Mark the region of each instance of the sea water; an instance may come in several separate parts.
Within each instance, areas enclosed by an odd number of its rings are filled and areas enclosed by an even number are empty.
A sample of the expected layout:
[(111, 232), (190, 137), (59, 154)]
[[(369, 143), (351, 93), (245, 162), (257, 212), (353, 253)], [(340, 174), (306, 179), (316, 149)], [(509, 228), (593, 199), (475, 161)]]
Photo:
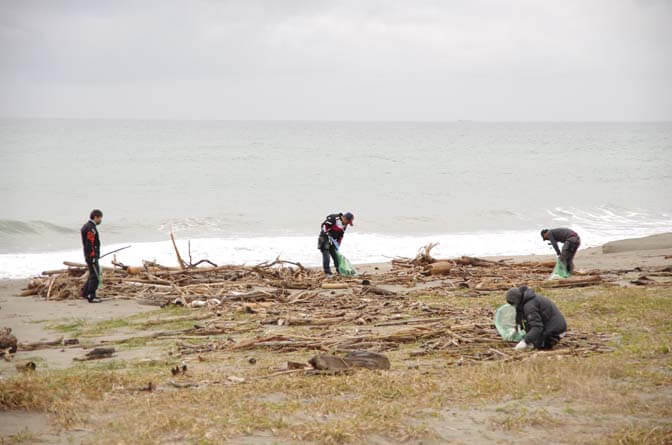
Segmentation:
[(140, 264), (143, 259), (176, 265), (169, 234), (172, 229), (184, 257), (190, 245), (193, 262), (205, 258), (217, 263), (253, 264), (278, 257), (318, 266), (321, 257), (316, 247), (320, 224), (328, 213), (353, 211), (356, 223), (346, 234), (341, 251), (354, 263), (387, 261), (394, 256), (413, 256), (427, 242), (438, 242), (436, 256), (540, 254), (553, 252), (539, 237), (540, 228), (566, 226), (580, 232), (583, 246), (595, 246), (611, 240), (672, 231), (672, 123), (567, 123), (385, 122), (276, 122), (0, 119), (0, 278), (24, 277), (61, 266), (63, 260), (82, 261), (80, 229), (92, 208), (101, 208), (105, 215), (100, 230), (104, 253), (127, 244), (133, 245), (116, 256), (126, 264)]

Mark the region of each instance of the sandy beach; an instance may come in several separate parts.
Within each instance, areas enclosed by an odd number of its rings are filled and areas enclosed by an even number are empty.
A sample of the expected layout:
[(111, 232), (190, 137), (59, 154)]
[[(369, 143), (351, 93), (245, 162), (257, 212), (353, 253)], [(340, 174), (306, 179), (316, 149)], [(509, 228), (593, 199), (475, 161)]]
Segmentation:
[[(607, 247), (619, 247), (612, 253), (603, 253), (603, 246), (580, 249), (575, 259), (575, 264), (578, 271), (627, 269), (637, 267), (652, 267), (670, 264), (670, 256), (672, 256), (672, 233), (665, 233), (641, 238), (630, 239), (607, 243)], [(538, 261), (553, 261), (557, 258), (553, 255), (520, 255), (518, 256), (507, 256), (485, 257), (485, 259), (497, 261), (504, 260), (515, 262)], [(359, 271), (381, 270), (391, 267), (390, 263), (379, 263), (375, 264), (357, 265)]]
[[(60, 338), (79, 338), (81, 344), (77, 346), (49, 348), (27, 351), (19, 350), (11, 361), (0, 361), (0, 382), (23, 378), (16, 365), (30, 361), (37, 365), (39, 374), (45, 375), (56, 372), (70, 373), (78, 369), (90, 369), (72, 360), (81, 356), (94, 344), (125, 342), (128, 337), (138, 335), (138, 326), (172, 326), (176, 323), (181, 326), (189, 326), (195, 318), (189, 309), (167, 314), (153, 306), (142, 305), (133, 300), (116, 299), (93, 305), (81, 300), (47, 301), (38, 297), (17, 297), (27, 280), (5, 280), (0, 283), (0, 327), (10, 327), (21, 344), (50, 341)], [(576, 258), (578, 271), (606, 271), (660, 268), (671, 264), (672, 252), (672, 234), (662, 234), (640, 240), (627, 240), (614, 244), (617, 248), (615, 253), (604, 253), (602, 247), (580, 250)], [(85, 442), (93, 437), (117, 437), (113, 435), (95, 436), (77, 429), (58, 432), (53, 419), (35, 409), (24, 414), (16, 410), (0, 411), (0, 436), (13, 437), (28, 432), (46, 443)], [(111, 367), (141, 366), (145, 363), (164, 368), (174, 361), (171, 356), (174, 346), (168, 347), (171, 343), (144, 341), (132, 347), (118, 347), (114, 358), (99, 360), (92, 369)], [(448, 424), (434, 423), (434, 429), (441, 437), (459, 440), (473, 434), (490, 437), (494, 433), (488, 427), (464, 419), (491, 417), (487, 412), (466, 408), (453, 414), (462, 419), (461, 427), (465, 432), (458, 435), (453, 434)], [(233, 359), (202, 358), (227, 373), (241, 373), (239, 361), (248, 355)], [(583, 301), (597, 292), (588, 288), (562, 291), (548, 291), (553, 295)], [(501, 291), (482, 294), (483, 301), (471, 298), (469, 305), (492, 307), (493, 302), (502, 301)], [(524, 256), (487, 258), (496, 261), (518, 262), (554, 260), (552, 256)], [(429, 295), (441, 290), (445, 284), (439, 277), (416, 288), (415, 294), (425, 289)], [(390, 263), (358, 265), (360, 272), (376, 274), (389, 270)], [(443, 304), (463, 306), (458, 292), (454, 299), (433, 297), (427, 301), (443, 301)], [(265, 435), (254, 434), (236, 443), (263, 443)], [(404, 293), (403, 287), (396, 285), (379, 285), (383, 289)], [(521, 444), (540, 436), (534, 434), (519, 435)], [(277, 359), (259, 353), (254, 356), (263, 362)], [(407, 360), (393, 354), (393, 365), (399, 367), (398, 360)], [(333, 298), (347, 295), (347, 291), (336, 291)], [(669, 394), (663, 391), (662, 397), (669, 402)], [(650, 248), (653, 243), (661, 247), (657, 249)], [(624, 282), (625, 287), (635, 286)], [(506, 442), (506, 436), (500, 436)]]
[[(154, 310), (151, 306), (140, 305), (131, 300), (120, 300), (92, 305), (82, 300), (48, 301), (35, 297), (17, 297), (21, 290), (25, 286), (28, 280), (0, 280), (0, 326), (10, 327), (22, 342), (32, 342), (44, 340), (53, 336), (44, 328), (45, 322), (66, 318), (80, 319), (89, 322), (95, 322), (113, 318), (129, 316), (135, 313)], [(577, 271), (631, 269), (637, 267), (653, 267), (669, 265), (672, 254), (672, 232), (644, 238), (624, 240), (620, 242), (609, 243), (609, 246), (623, 246), (613, 253), (603, 253), (603, 246), (580, 250), (575, 259)], [(489, 260), (498, 261), (502, 260), (515, 262), (538, 261), (554, 261), (555, 255), (524, 255), (522, 256), (484, 257)], [(358, 271), (365, 273), (385, 272), (391, 268), (391, 263), (357, 264)], [(657, 249), (650, 248), (652, 245), (661, 246)]]

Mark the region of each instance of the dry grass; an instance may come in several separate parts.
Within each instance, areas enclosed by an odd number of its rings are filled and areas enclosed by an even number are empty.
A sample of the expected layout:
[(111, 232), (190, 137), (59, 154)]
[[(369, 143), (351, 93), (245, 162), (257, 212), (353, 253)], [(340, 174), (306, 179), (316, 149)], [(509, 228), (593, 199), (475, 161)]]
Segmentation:
[[(157, 321), (164, 319), (171, 319), (177, 316), (183, 316), (194, 315), (195, 311), (185, 308), (177, 306), (167, 306), (167, 307), (153, 311), (136, 314), (123, 318), (115, 318), (93, 323), (83, 319), (64, 319), (58, 323), (51, 323), (48, 327), (55, 331), (68, 334), (72, 337), (97, 337), (121, 329), (132, 329), (139, 330), (149, 328), (147, 324), (148, 320)], [(178, 329), (190, 326), (194, 322), (170, 321), (163, 323), (152, 323), (152, 329)]]
[(653, 445), (668, 445), (672, 443), (672, 425), (668, 422), (667, 426), (655, 426), (633, 425), (621, 428), (616, 432), (605, 437), (601, 443), (605, 445), (638, 445), (642, 444)]
[[(284, 365), (287, 360), (305, 361), (311, 354), (254, 352), (257, 365), (246, 364), (249, 353), (212, 353), (192, 363), (184, 381), (211, 382), (198, 388), (176, 389), (169, 386), (171, 360), (139, 363), (114, 361), (80, 365), (67, 370), (24, 375), (0, 382), (0, 408), (48, 411), (56, 423), (67, 428), (80, 424), (94, 424), (91, 443), (154, 443), (158, 440), (195, 443), (220, 443), (235, 437), (265, 433), (281, 440), (290, 439), (329, 443), (359, 443), (374, 435), (401, 442), (410, 439), (441, 439), (426, 421), (442, 421), (445, 409), (470, 409), (501, 404), (515, 408), (501, 410), (480, 428), (507, 431), (514, 436), (522, 430), (552, 431), (576, 424), (599, 432), (606, 426), (615, 433), (603, 439), (608, 443), (669, 443), (672, 414), (672, 320), (672, 289), (604, 289), (548, 291), (567, 317), (571, 328), (616, 334), (617, 352), (583, 358), (567, 356), (540, 357), (523, 362), (498, 362), (462, 367), (447, 367), (440, 352), (420, 358), (408, 358), (409, 345), (390, 353), (391, 372), (362, 371), (346, 376), (280, 376), (268, 379), (252, 380)], [(434, 304), (470, 307), (501, 305), (502, 294), (490, 294), (480, 298), (446, 297), (439, 300), (426, 296)], [(228, 375), (246, 376), (248, 383), (233, 385), (225, 381)], [(160, 387), (155, 393), (135, 391), (151, 381)], [(560, 400), (566, 408), (564, 414), (546, 409)], [(561, 436), (569, 442), (582, 442), (569, 434)]]
[(10, 445), (29, 444), (40, 443), (40, 436), (29, 431), (23, 431), (21, 432), (4, 437), (0, 437), (0, 445)]

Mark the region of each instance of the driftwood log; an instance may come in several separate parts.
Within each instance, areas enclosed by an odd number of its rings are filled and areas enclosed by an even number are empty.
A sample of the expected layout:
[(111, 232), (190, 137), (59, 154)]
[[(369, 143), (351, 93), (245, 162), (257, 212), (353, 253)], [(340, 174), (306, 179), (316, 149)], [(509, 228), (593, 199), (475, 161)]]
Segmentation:
[(317, 355), (311, 358), (308, 362), (314, 369), (332, 371), (354, 368), (381, 369), (385, 370), (390, 369), (390, 363), (388, 358), (384, 355), (367, 351), (353, 351), (343, 357), (339, 357), (332, 355)]
[(87, 352), (83, 357), (77, 357), (72, 360), (79, 361), (84, 361), (100, 359), (108, 358), (113, 356), (115, 352), (115, 348), (111, 347), (97, 347)]
[(17, 339), (12, 333), (12, 328), (4, 328), (0, 329), (0, 350), (9, 350), (9, 352), (13, 353), (17, 351)]

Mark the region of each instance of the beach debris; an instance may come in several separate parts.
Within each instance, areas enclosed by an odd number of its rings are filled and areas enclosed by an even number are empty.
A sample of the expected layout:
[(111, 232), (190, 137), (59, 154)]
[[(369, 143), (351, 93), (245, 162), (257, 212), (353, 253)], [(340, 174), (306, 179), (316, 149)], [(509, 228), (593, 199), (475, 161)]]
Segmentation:
[(311, 367), (306, 363), (302, 363), (298, 362), (288, 361), (287, 364), (287, 369), (290, 370), (295, 370), (308, 369)]
[(172, 386), (179, 389), (194, 388), (200, 387), (199, 386), (199, 384), (195, 382), (176, 382), (171, 380), (171, 381), (167, 382)]
[(17, 350), (17, 339), (12, 333), (12, 328), (5, 327), (0, 329), (0, 356), (7, 361), (11, 360), (12, 356)]
[[(104, 346), (138, 340), (175, 339), (175, 356), (196, 355), (200, 361), (211, 360), (207, 354), (219, 351), (244, 351), (267, 350), (277, 354), (302, 351), (343, 360), (356, 351), (379, 354), (408, 347), (408, 357), (439, 354), (448, 366), (464, 366), (485, 361), (527, 360), (535, 354), (511, 354), (509, 345), (500, 338), (493, 325), (493, 310), (488, 307), (464, 309), (441, 303), (441, 296), (453, 295), (476, 297), (487, 292), (502, 291), (525, 284), (533, 288), (574, 288), (597, 285), (617, 285), (643, 275), (650, 277), (642, 285), (659, 286), (670, 285), (670, 270), (646, 267), (624, 270), (577, 272), (572, 278), (550, 281), (546, 279), (555, 266), (554, 261), (531, 261), (491, 260), (466, 256), (449, 259), (436, 259), (430, 254), (436, 243), (423, 246), (414, 258), (394, 258), (390, 266), (355, 278), (337, 276), (326, 279), (320, 270), (304, 268), (300, 263), (277, 259), (255, 265), (219, 265), (201, 260), (198, 265), (181, 255), (178, 267), (166, 266), (149, 260), (137, 267), (127, 266), (115, 260), (114, 267), (103, 268), (106, 283), (99, 295), (111, 299), (122, 298), (135, 299), (141, 303), (162, 306), (174, 304), (193, 309), (193, 315), (149, 320), (143, 323), (143, 328), (172, 321), (195, 321), (189, 328), (153, 332), (138, 336), (101, 341), (98, 345)], [(86, 273), (85, 265), (64, 261), (65, 269), (46, 271), (41, 276), (30, 281), (24, 295), (31, 294), (54, 300), (77, 298)], [(572, 330), (551, 352), (559, 356), (580, 356), (611, 351), (609, 337)], [(287, 362), (287, 368), (264, 377), (304, 372), (309, 365), (305, 363)], [(333, 370), (309, 367), (309, 371), (329, 372)], [(429, 296), (435, 303), (426, 303)]]
[[(496, 261), (466, 256), (449, 259), (435, 259), (431, 253), (438, 243), (430, 243), (422, 247), (414, 258), (393, 258), (390, 270), (363, 273), (359, 278), (338, 276), (326, 279), (320, 270), (306, 268), (300, 263), (278, 258), (255, 265), (217, 265), (206, 258), (193, 263), (189, 243), (189, 261), (180, 252), (172, 232), (170, 238), (174, 249), (178, 267), (167, 266), (144, 260), (142, 266), (128, 266), (114, 259), (111, 267), (102, 267), (105, 284), (99, 295), (104, 299), (135, 299), (144, 304), (162, 306), (173, 304), (196, 309), (207, 308), (213, 309), (229, 305), (234, 301), (255, 302), (266, 301), (273, 302), (282, 301), (296, 290), (319, 292), (340, 290), (366, 293), (388, 297), (400, 292), (396, 289), (385, 289), (386, 285), (403, 286), (411, 289), (421, 283), (431, 283), (435, 288), (438, 276), (442, 280), (438, 285), (448, 291), (472, 290), (476, 292), (498, 291), (518, 286), (565, 288), (590, 286), (607, 282), (619, 282), (628, 271), (610, 271), (578, 273), (570, 279), (546, 281), (556, 263), (551, 261), (535, 262)], [(66, 268), (44, 271), (41, 276), (30, 280), (26, 288), (20, 294), (24, 296), (37, 295), (49, 300), (80, 299), (80, 289), (86, 280), (87, 270), (86, 264), (64, 261)], [(650, 283), (657, 286), (672, 285), (672, 281), (660, 279)], [(648, 270), (647, 275), (651, 272), (668, 273), (664, 270)]]
[(115, 352), (115, 348), (111, 347), (97, 347), (87, 352), (83, 357), (76, 357), (72, 360), (79, 361), (85, 361), (109, 358), (113, 356)]
[(37, 367), (36, 363), (32, 361), (23, 361), (25, 362), (20, 362), (15, 365), (18, 372), (22, 373), (35, 371)]
[(380, 369), (385, 370), (390, 369), (390, 361), (385, 355), (367, 351), (353, 351), (343, 357), (339, 357), (332, 355), (317, 355), (311, 358), (308, 362), (314, 369), (321, 370), (338, 370), (352, 368)]
[(346, 283), (323, 283), (320, 288), (333, 290), (344, 289), (348, 289), (349, 285)]
[(173, 368), (171, 368), (171, 374), (174, 376), (182, 374), (182, 375), (186, 373), (187, 371), (187, 366), (184, 362), (180, 365), (177, 365)]
[(62, 337), (53, 340), (33, 342), (31, 343), (18, 343), (18, 349), (22, 351), (30, 351), (44, 349), (56, 348), (64, 346), (71, 346), (79, 344), (79, 340), (75, 338), (73, 339), (65, 339)]
[(9, 349), (12, 353), (16, 352), (17, 348), (17, 338), (12, 333), (12, 329), (7, 327), (2, 327), (4, 328), (0, 328), (0, 349)]
[(153, 392), (155, 389), (156, 391), (156, 386), (153, 382), (149, 381), (146, 386), (141, 387), (137, 389), (138, 391)]
[(343, 358), (331, 355), (317, 355), (313, 357), (307, 362), (315, 369), (320, 370), (336, 370), (347, 369), (351, 367)]

